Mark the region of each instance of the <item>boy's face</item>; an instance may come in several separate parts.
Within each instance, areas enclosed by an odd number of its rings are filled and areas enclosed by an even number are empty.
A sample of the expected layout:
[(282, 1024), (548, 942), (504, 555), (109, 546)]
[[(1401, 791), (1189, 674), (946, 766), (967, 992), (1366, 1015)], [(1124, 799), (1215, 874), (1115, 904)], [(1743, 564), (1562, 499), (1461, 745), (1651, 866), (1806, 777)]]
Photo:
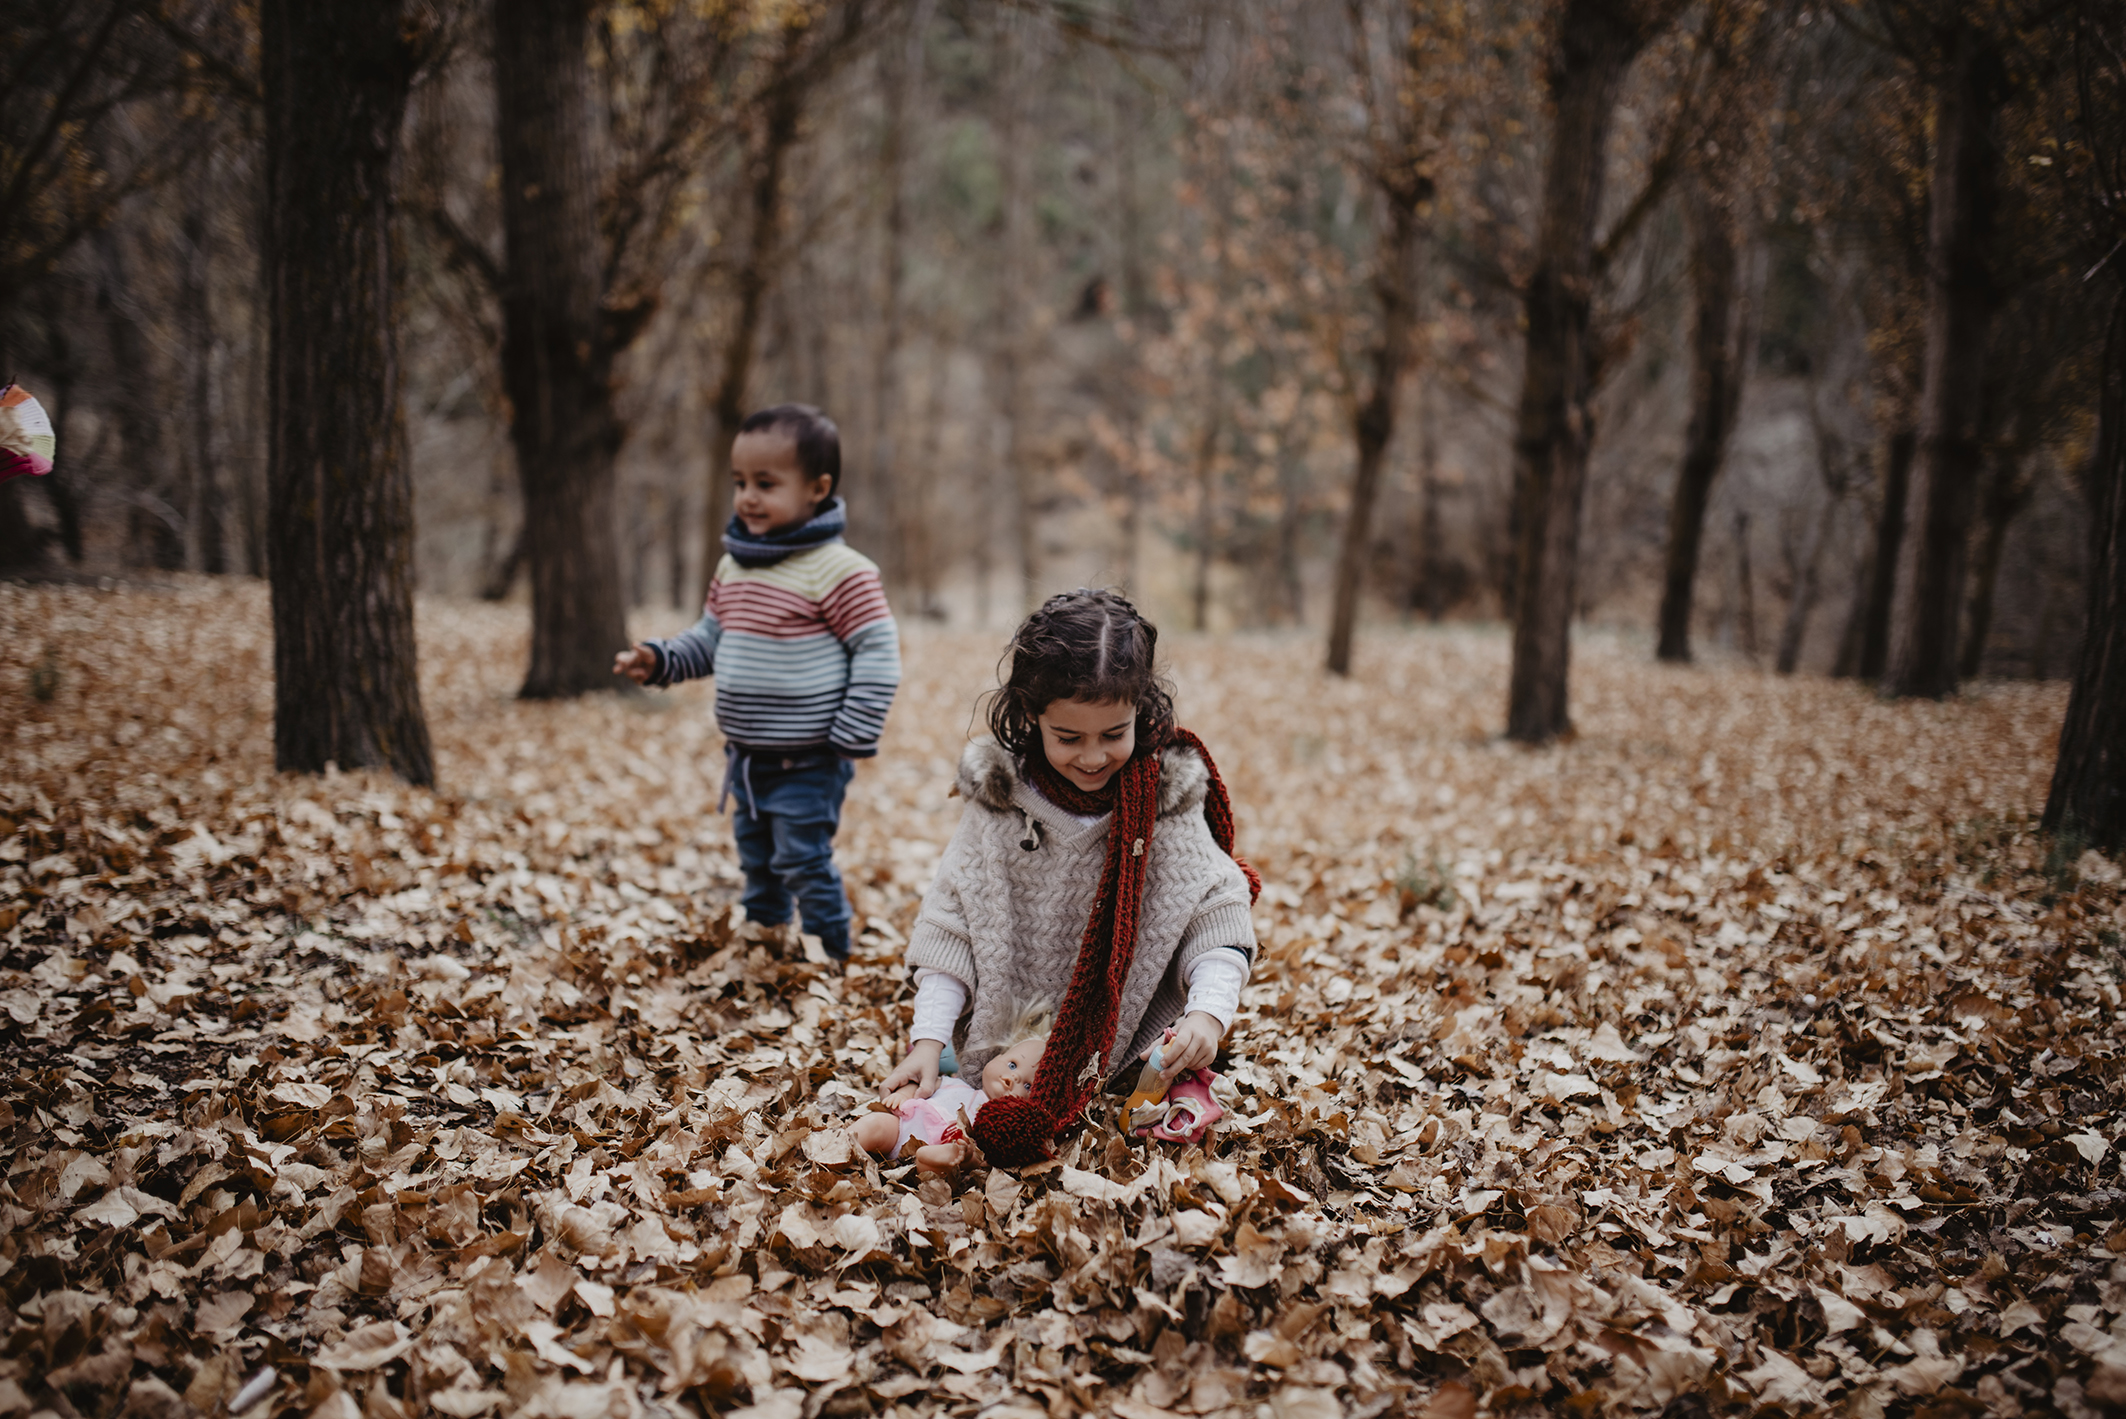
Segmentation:
[(1054, 701), (1037, 716), (1044, 751), (1051, 766), (1073, 786), (1089, 792), (1103, 789), (1116, 771), (1130, 759), (1135, 749), (1135, 706), (1113, 701), (1095, 703), (1072, 699)]
[(1045, 1036), (1023, 1041), (1011, 1049), (995, 1056), (984, 1066), (982, 1074), (983, 1090), (988, 1098), (1023, 1097), (1029, 1094), (1045, 1044)]
[(799, 465), (795, 440), (776, 428), (738, 434), (731, 449), (735, 513), (750, 536), (760, 537), (791, 528), (809, 520), (832, 494), (832, 480), (824, 475), (808, 479)]

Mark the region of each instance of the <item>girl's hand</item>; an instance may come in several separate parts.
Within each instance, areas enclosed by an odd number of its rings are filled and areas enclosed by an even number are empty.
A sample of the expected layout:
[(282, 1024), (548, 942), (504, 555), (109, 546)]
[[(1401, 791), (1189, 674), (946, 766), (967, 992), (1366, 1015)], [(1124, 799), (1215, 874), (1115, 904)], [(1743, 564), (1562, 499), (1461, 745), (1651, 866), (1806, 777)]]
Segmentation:
[(1181, 1073), (1191, 1069), (1208, 1068), (1214, 1060), (1224, 1029), (1215, 1017), (1201, 1010), (1188, 1013), (1172, 1030), (1168, 1031), (1160, 1048), (1163, 1064), (1160, 1077), (1170, 1084)]
[(905, 1086), (913, 1085), (915, 1096), (927, 1098), (933, 1096), (939, 1083), (938, 1065), (942, 1055), (942, 1045), (940, 1041), (926, 1039), (913, 1042), (905, 1060), (891, 1072), (880, 1086), (880, 1095), (884, 1098)]
[(644, 685), (656, 669), (656, 654), (645, 645), (638, 644), (631, 648), (616, 655), (612, 673), (625, 676), (638, 685)]

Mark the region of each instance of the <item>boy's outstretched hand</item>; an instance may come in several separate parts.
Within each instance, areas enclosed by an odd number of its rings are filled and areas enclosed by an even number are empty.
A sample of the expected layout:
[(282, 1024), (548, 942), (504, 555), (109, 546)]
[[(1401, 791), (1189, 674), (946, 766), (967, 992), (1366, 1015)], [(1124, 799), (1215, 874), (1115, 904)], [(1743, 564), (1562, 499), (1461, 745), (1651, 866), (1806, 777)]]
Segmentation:
[(644, 685), (656, 669), (656, 654), (645, 645), (639, 644), (618, 654), (613, 665), (613, 673), (625, 676), (638, 685)]
[(886, 1098), (906, 1086), (914, 1086), (915, 1096), (927, 1098), (934, 1095), (939, 1081), (938, 1067), (942, 1054), (942, 1044), (935, 1040), (926, 1039), (913, 1042), (906, 1058), (885, 1078), (880, 1087), (881, 1098)]
[(1169, 1031), (1160, 1046), (1162, 1065), (1161, 1076), (1169, 1085), (1183, 1071), (1209, 1067), (1214, 1060), (1224, 1030), (1215, 1017), (1203, 1011), (1192, 1011)]

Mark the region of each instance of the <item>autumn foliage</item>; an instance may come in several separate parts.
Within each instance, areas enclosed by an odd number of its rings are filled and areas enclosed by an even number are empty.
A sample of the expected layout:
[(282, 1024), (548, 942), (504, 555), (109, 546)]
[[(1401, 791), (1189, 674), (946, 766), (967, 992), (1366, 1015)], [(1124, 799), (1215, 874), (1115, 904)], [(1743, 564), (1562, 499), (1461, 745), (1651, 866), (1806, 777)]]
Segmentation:
[(843, 1130), (897, 1056), (911, 995), (897, 951), (953, 817), (948, 768), (996, 649), (987, 639), (916, 633), (884, 756), (858, 776), (841, 845), (863, 930), (846, 974), (733, 922), (734, 860), (713, 808), (721, 749), (701, 694), (552, 705), (513, 701), (525, 627), (505, 610), (428, 601), (418, 615), (440, 790), (363, 776), (279, 777), (271, 771), (268, 613), (262, 589), (194, 582), (161, 592), (0, 588), (0, 941), (0, 1123), (10, 1161), (0, 1189), (0, 1413), (217, 1413), (254, 1377), (259, 1414), (1078, 1413), (1288, 1414), (1657, 1411), (1683, 1393), (1732, 1409), (2096, 1414), (2126, 1398), (2118, 871), (2097, 855), (2060, 861), (2034, 833), (2061, 691), (1989, 686), (1953, 703), (1888, 704), (1847, 683), (1647, 667), (1642, 647), (1586, 647), (1577, 739), (1533, 752), (1488, 737), (1509, 650), (1501, 633), (1442, 630), (1374, 640), (1359, 679), (1328, 681), (1289, 637), (1179, 643), (1180, 708), (1228, 772), (1245, 852), (1263, 869), (1262, 958), (1228, 1042), (1233, 1114), (1204, 1150), (1148, 1150), (1098, 1118), (1050, 1165), (935, 1182), (866, 1160)]

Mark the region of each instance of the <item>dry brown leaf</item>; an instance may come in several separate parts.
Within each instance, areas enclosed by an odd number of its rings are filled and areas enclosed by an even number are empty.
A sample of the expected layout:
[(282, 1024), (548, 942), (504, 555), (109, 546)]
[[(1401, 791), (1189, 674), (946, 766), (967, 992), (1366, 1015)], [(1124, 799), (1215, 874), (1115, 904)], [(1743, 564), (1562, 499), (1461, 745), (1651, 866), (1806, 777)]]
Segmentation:
[[(1225, 1058), (1231, 1116), (1202, 1150), (1148, 1149), (1094, 1123), (1050, 1167), (930, 1182), (854, 1155), (846, 1138), (906, 1031), (907, 981), (896, 957), (959, 807), (940, 791), (995, 645), (914, 626), (886, 753), (858, 773), (838, 849), (861, 921), (859, 960), (832, 975), (733, 919), (734, 862), (713, 812), (721, 750), (699, 696), (535, 706), (510, 699), (517, 611), (424, 604), (425, 687), (445, 786), (431, 794), (362, 774), (288, 780), (271, 771), (265, 603), (258, 590), (189, 582), (156, 597), (0, 587), (0, 631), (66, 618), (111, 661), (155, 666), (164, 690), (136, 695), (63, 658), (59, 700), (28, 703), (0, 746), (0, 1034), (14, 1069), (0, 1091), (10, 1255), (0, 1402), (114, 1411), (179, 1392), (226, 1405), (266, 1345), (311, 1362), (307, 1407), (346, 1415), (418, 1400), (437, 1413), (600, 1413), (645, 1397), (795, 1418), (812, 1406), (1056, 1408), (1301, 1412), (1553, 1407), (1598, 1388), (1610, 1413), (1650, 1410), (1717, 1383), (1784, 1405), (1997, 1403), (2004, 1371), (2051, 1374), (2060, 1408), (2102, 1406), (2120, 1383), (2119, 1073), (2120, 879), (2104, 862), (2053, 863), (2027, 817), (2042, 796), (2057, 689), (1985, 685), (1951, 705), (1890, 705), (1838, 683), (1646, 667), (1632, 648), (1596, 641), (1577, 661), (1574, 744), (1530, 754), (1472, 737), (1503, 694), (1504, 642), (1476, 630), (1381, 636), (1354, 682), (1296, 671), (1283, 640), (1172, 641), (1185, 718), (1215, 747), (1266, 891), (1255, 913), (1262, 950)], [(1469, 1382), (1426, 1388), (1450, 1362)]]

